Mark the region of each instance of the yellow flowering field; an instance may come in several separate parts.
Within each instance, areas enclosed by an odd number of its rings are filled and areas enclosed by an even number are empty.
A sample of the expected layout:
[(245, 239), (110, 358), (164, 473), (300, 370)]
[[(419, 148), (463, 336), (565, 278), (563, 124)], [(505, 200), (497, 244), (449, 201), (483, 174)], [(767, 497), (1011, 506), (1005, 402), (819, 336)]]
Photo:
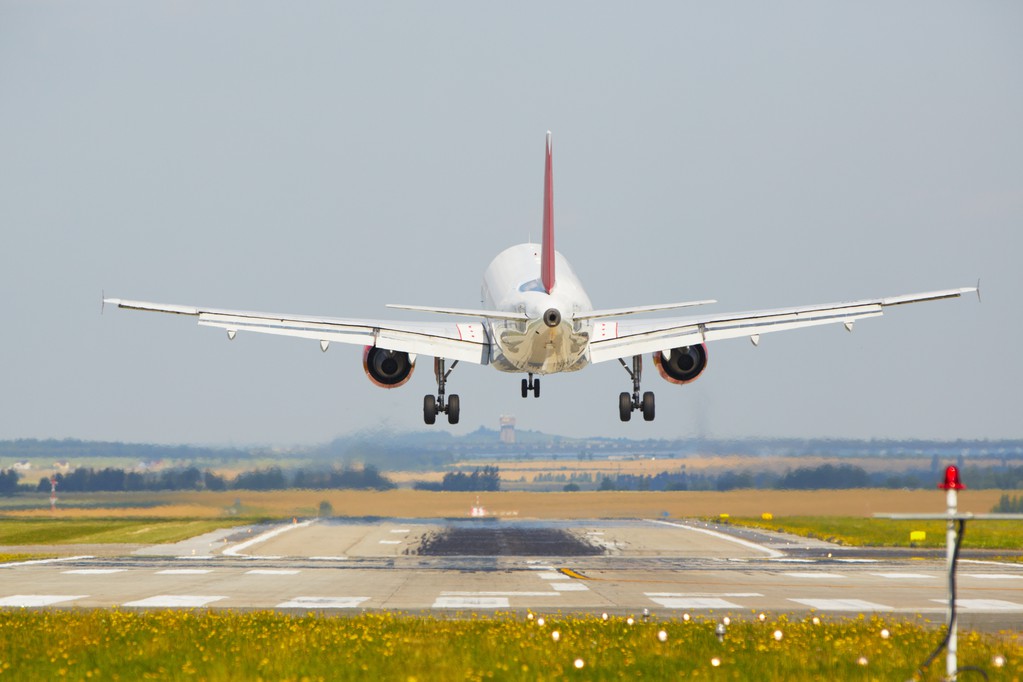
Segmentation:
[[(272, 612), (71, 610), (0, 610), (0, 679), (199, 680), (563, 680), (675, 679), (782, 680), (909, 680), (940, 638), (939, 630), (906, 621), (863, 618), (826, 622), (810, 617), (749, 617), (730, 622), (722, 643), (716, 637), (714, 620), (652, 620), (531, 614), (461, 615), (446, 619), (386, 613), (369, 613), (350, 617), (296, 616)], [(1016, 634), (959, 633), (960, 665), (983, 668), (992, 680), (1023, 680), (1023, 648)], [(945, 659), (939, 657), (921, 679), (942, 680)]]

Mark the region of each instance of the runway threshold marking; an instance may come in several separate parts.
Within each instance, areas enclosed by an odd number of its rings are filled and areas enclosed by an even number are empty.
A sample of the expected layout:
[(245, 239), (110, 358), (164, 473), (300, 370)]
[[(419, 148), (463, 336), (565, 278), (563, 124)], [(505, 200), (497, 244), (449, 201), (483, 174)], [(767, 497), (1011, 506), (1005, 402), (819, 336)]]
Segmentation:
[(894, 607), (858, 599), (811, 599), (789, 598), (788, 600), (822, 611), (859, 611), (863, 612), (876, 611), (892, 611)]
[(1023, 575), (1013, 574), (962, 574), (967, 577), (978, 579), (1001, 580), (1023, 580)]
[(440, 609), (456, 609), (485, 608), (490, 609), (505, 608), (509, 608), (509, 599), (506, 597), (459, 597), (439, 596), (433, 604), (433, 608)]
[[(989, 611), (1023, 611), (1023, 604), (1016, 603), (997, 599), (957, 599), (956, 604), (958, 608), (970, 610)], [(948, 604), (948, 599), (931, 599), (930, 601), (942, 604)]]
[(739, 609), (741, 606), (725, 599), (706, 597), (656, 597), (647, 595), (650, 600), (666, 608), (677, 609)]
[(274, 608), (295, 608), (318, 609), (345, 609), (356, 608), (364, 602), (368, 601), (369, 597), (296, 597), (291, 600), (279, 604)]
[(888, 579), (918, 579), (925, 580), (936, 579), (938, 576), (915, 573), (885, 572), (880, 572), (876, 573), (871, 573), (871, 575)]
[(124, 603), (123, 606), (128, 607), (157, 608), (193, 608), (202, 607), (216, 601), (228, 598), (224, 596), (192, 595), (158, 595), (148, 598)]
[(64, 602), (87, 598), (89, 595), (14, 595), (9, 597), (0, 598), (0, 607), (42, 607)]

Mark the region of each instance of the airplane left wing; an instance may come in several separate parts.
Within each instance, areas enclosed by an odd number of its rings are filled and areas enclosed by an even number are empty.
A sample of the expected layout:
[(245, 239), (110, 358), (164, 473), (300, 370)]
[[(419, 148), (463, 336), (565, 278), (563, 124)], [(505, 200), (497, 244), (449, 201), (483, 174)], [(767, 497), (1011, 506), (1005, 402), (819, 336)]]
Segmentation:
[(978, 287), (953, 289), (842, 303), (676, 318), (618, 321), (612, 320), (595, 322), (590, 345), (590, 362), (595, 363), (725, 339), (748, 337), (757, 345), (761, 334), (813, 326), (842, 323), (851, 331), (854, 321), (882, 315), (885, 307), (912, 303), (958, 297), (965, 293), (978, 292)]
[(489, 361), (489, 345), (485, 325), (478, 323), (407, 322), (349, 319), (256, 312), (197, 307), (110, 298), (104, 298), (103, 302), (127, 309), (167, 313), (197, 317), (199, 325), (225, 329), (232, 340), (238, 332), (252, 332), (294, 337), (319, 341), (323, 351), (332, 342), (375, 347), (417, 355), (424, 355), (486, 365)]

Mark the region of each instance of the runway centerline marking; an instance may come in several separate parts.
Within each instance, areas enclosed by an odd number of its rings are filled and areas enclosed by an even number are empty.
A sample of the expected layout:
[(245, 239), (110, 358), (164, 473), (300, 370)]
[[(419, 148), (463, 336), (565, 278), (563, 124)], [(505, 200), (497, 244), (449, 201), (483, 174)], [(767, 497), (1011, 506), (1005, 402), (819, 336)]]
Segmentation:
[(8, 597), (0, 598), (0, 607), (41, 607), (64, 602), (78, 600), (88, 597), (88, 595), (15, 595)]

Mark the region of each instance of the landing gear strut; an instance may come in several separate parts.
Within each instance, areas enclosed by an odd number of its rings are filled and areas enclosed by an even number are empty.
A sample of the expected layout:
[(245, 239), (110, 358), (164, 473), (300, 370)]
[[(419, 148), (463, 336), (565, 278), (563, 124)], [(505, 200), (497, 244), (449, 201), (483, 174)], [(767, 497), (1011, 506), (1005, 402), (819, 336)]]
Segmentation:
[(523, 398), (526, 398), (531, 391), (534, 396), (538, 398), (540, 394), (540, 381), (537, 377), (535, 380), (532, 372), (528, 374), (529, 379), (522, 379), (521, 386), (521, 394)]
[(435, 374), (438, 387), (436, 396), (430, 395), (425, 395), (423, 411), (425, 424), (431, 425), (435, 423), (438, 412), (446, 413), (449, 424), (457, 424), (459, 420), (460, 406), (459, 395), (453, 394), (445, 400), (445, 390), (447, 378), (458, 363), (457, 359), (452, 363), (451, 367), (445, 370), (445, 360), (441, 358), (435, 358), (434, 365)]
[(642, 357), (638, 355), (632, 357), (632, 366), (631, 370), (623, 359), (618, 360), (633, 380), (633, 391), (631, 395), (627, 392), (620, 393), (619, 400), (620, 420), (624, 422), (630, 421), (633, 410), (640, 410), (645, 421), (652, 421), (655, 416), (655, 404), (654, 393), (647, 391), (640, 398), (640, 389), (642, 370)]

